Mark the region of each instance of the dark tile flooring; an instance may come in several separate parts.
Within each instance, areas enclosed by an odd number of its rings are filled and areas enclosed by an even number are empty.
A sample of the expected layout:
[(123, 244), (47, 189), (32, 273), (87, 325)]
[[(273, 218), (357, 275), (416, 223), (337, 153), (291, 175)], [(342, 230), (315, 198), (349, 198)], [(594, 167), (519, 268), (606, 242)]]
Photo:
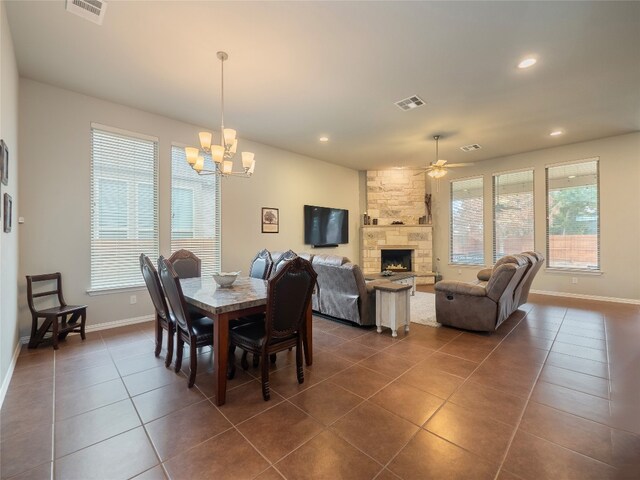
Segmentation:
[(305, 384), (297, 385), (293, 353), (280, 354), (271, 374), (272, 399), (262, 401), (258, 369), (240, 370), (228, 386), (227, 403), (219, 409), (212, 401), (212, 350), (201, 350), (196, 387), (189, 391), (184, 373), (178, 375), (163, 366), (163, 358), (153, 357), (153, 325), (143, 324), (90, 333), (86, 342), (70, 336), (57, 352), (45, 348), (21, 353), (1, 413), (1, 477), (17, 479), (158, 479), (250, 478), (395, 479), (581, 479), (640, 478), (640, 415), (639, 410), (640, 306), (583, 301), (532, 295), (532, 301), (491, 335), (479, 335), (447, 328), (434, 329), (413, 324), (410, 333), (393, 340), (387, 331), (380, 335), (369, 329), (358, 329), (319, 318), (314, 319), (315, 362), (305, 373)]

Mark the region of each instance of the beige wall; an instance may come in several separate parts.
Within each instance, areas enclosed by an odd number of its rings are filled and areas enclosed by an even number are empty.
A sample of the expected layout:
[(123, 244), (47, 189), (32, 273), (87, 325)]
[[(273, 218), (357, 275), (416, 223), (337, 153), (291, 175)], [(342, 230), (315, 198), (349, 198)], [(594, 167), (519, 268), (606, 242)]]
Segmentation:
[[(158, 137), (160, 157), (160, 248), (162, 254), (169, 255), (170, 241), (170, 151), (172, 142), (191, 144), (197, 141), (198, 127), (95, 98), (82, 95), (27, 79), (20, 79), (20, 137), (22, 142), (21, 215), (26, 218), (21, 233), (20, 275), (59, 270), (64, 276), (66, 301), (89, 304), (88, 323), (95, 324), (148, 315), (153, 311), (146, 290), (89, 297), (86, 293), (90, 280), (90, 123), (95, 122)], [(224, 179), (222, 191), (223, 268), (247, 270), (249, 261), (260, 248), (303, 250), (303, 205), (307, 203), (350, 209), (350, 244), (329, 251), (358, 259), (359, 172), (242, 139), (240, 148), (256, 152), (257, 168), (252, 179)], [(260, 223), (261, 206), (280, 208), (280, 234), (262, 234)], [(27, 334), (28, 324), (26, 307), (21, 294), (21, 335)], [(138, 303), (130, 306), (128, 297), (137, 294)], [(20, 280), (21, 291), (24, 281)]]
[(3, 215), (3, 197), (5, 192), (12, 196), (13, 204), (13, 228), (11, 233), (4, 233), (0, 226), (0, 386), (4, 382), (18, 341), (17, 312), (18, 243), (18, 234), (17, 215), (19, 203), (18, 194), (18, 154), (19, 150), (18, 141), (18, 73), (11, 35), (7, 19), (4, 1), (0, 5), (0, 136), (8, 146), (10, 154), (9, 185), (0, 185), (0, 211)]
[[(441, 181), (439, 192), (434, 191), (434, 267), (442, 272), (444, 279), (453, 280), (473, 280), (479, 268), (448, 266), (449, 250), (449, 182), (453, 179), (482, 175), (484, 179), (484, 209), (485, 225), (484, 236), (485, 258), (488, 265), (492, 260), (492, 173), (529, 168), (534, 168), (535, 194), (535, 249), (545, 253), (545, 165), (573, 161), (596, 157), (600, 158), (601, 269), (602, 275), (559, 273), (542, 270), (534, 280), (533, 288), (538, 290), (640, 300), (640, 133), (631, 134), (536, 151), (477, 163), (476, 166), (452, 171)], [(577, 284), (571, 284), (572, 277), (579, 279)]]

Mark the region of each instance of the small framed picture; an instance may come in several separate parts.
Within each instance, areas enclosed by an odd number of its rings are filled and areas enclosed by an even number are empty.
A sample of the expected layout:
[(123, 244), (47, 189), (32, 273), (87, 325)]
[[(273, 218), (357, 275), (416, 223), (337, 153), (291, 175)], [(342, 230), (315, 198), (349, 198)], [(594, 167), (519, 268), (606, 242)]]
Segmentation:
[(5, 233), (10, 233), (12, 226), (12, 199), (9, 194), (5, 193), (4, 196), (4, 220), (3, 224)]
[(0, 140), (0, 176), (1, 180), (4, 185), (8, 185), (8, 179), (9, 171), (8, 173), (9, 165), (9, 152), (4, 140)]
[(262, 227), (262, 233), (279, 233), (279, 209), (275, 208), (267, 207), (262, 207), (262, 213), (261, 217)]

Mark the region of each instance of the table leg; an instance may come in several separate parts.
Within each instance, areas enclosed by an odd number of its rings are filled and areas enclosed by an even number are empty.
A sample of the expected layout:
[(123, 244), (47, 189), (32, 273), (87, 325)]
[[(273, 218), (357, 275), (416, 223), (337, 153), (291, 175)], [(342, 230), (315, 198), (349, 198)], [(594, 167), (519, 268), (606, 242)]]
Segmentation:
[(303, 339), (303, 343), (305, 358), (306, 365), (310, 366), (313, 362), (313, 342), (312, 335), (313, 331), (312, 324), (312, 306), (310, 302), (306, 314), (305, 329)]
[(228, 344), (229, 322), (228, 315), (223, 313), (214, 317), (214, 374), (216, 383), (215, 388), (215, 397), (216, 405), (220, 406), (224, 404), (226, 400), (227, 367), (228, 361)]

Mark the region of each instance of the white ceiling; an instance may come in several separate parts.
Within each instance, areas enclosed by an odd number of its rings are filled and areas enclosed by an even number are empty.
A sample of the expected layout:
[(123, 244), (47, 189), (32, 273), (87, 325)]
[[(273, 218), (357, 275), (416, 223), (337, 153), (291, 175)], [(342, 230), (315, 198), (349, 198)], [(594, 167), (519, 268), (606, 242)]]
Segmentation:
[[(225, 126), (236, 128), (241, 137), (358, 169), (421, 165), (434, 159), (433, 134), (441, 134), (440, 157), (453, 162), (474, 161), (640, 130), (640, 2), (214, 2), (110, 1), (102, 27), (65, 12), (63, 0), (40, 2), (6, 2), (20, 72), (23, 76), (214, 129), (219, 125), (219, 63), (214, 54), (222, 49), (231, 55), (225, 66), (226, 94)], [(428, 105), (405, 113), (393, 102), (415, 94), (424, 99)], [(516, 63), (527, 54), (539, 55), (539, 63), (529, 70), (517, 70)], [(483, 149), (465, 154), (458, 147), (479, 142)], [(549, 137), (548, 133), (557, 127), (566, 130), (565, 136)], [(317, 142), (320, 135), (330, 136), (328, 145)]]

